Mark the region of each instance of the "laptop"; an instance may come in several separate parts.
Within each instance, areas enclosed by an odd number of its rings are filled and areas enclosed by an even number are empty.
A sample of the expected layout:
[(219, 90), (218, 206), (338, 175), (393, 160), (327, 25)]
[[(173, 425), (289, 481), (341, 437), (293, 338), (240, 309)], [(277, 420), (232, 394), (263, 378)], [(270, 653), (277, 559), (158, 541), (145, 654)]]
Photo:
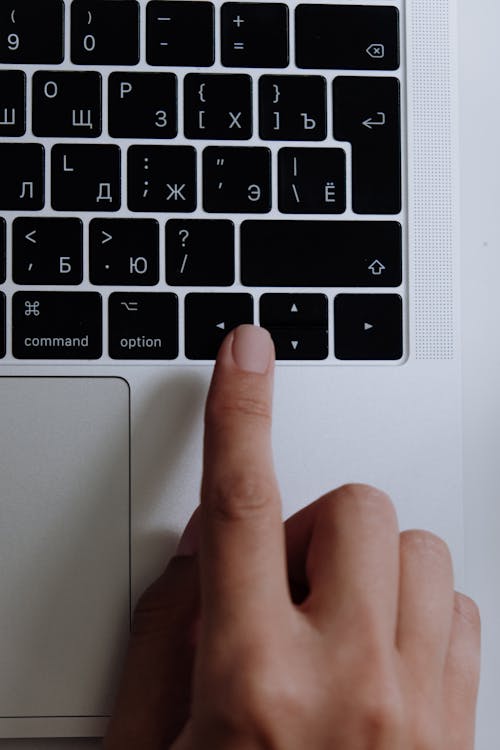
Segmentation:
[(144, 588), (161, 572), (198, 501), (204, 402), (217, 350), (226, 333), (241, 323), (258, 323), (271, 331), (277, 355), (273, 445), (286, 517), (335, 486), (351, 481), (372, 483), (391, 494), (402, 528), (426, 528), (446, 539), (453, 557), (458, 588), (463, 588), (465, 574), (462, 481), (462, 417), (457, 110), (457, 36), (455, 0), (409, 0), (226, 2), (222, 0), (3, 0), (0, 9), (0, 487), (0, 738), (98, 738), (106, 731), (135, 602)]

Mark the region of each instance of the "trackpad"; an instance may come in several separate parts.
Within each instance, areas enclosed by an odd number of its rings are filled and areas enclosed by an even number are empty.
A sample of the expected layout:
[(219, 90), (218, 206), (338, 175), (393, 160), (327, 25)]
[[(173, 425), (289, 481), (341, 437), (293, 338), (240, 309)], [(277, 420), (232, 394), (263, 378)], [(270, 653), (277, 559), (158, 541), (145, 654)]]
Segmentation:
[(98, 716), (109, 714), (115, 685), (116, 671), (129, 631), (130, 596), (129, 572), (129, 391), (126, 382), (115, 378), (15, 378), (0, 378), (0, 717), (29, 717)]

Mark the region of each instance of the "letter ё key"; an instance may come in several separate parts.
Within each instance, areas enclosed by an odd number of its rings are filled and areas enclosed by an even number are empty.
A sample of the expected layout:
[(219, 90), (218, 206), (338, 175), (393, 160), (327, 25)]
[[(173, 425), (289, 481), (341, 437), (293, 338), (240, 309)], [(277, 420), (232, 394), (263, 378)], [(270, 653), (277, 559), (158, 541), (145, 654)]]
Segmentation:
[(33, 63), (50, 64), (58, 64), (63, 61), (64, 53), (64, 5), (63, 0), (39, 0), (39, 2), (30, 2), (26, 0), (2, 0), (0, 7), (0, 63), (15, 64), (29, 64)]

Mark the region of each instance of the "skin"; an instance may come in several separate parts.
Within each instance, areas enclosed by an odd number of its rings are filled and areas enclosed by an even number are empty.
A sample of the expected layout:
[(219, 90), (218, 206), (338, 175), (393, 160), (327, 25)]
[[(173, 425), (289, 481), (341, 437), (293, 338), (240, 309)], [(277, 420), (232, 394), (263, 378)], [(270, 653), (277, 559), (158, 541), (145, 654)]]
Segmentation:
[(454, 591), (452, 563), (447, 545), (432, 533), (417, 530), (400, 533), (395, 509), (389, 497), (374, 487), (352, 484), (340, 487), (304, 508), (282, 524), (279, 490), (272, 463), (271, 430), (274, 355), (270, 338), (259, 328), (257, 345), (262, 372), (248, 371), (248, 326), (228, 334), (219, 353), (206, 406), (204, 465), (200, 506), (192, 519), (178, 554), (138, 602), (126, 663), (114, 711), (104, 743), (105, 750), (333, 750), (473, 750), (480, 655), (480, 616), (474, 601)]

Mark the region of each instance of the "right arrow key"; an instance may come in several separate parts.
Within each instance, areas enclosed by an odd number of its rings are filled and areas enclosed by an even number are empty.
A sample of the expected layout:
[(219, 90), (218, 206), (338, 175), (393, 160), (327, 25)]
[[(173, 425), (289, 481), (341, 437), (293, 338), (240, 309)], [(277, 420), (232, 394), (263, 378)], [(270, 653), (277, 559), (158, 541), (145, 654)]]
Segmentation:
[(336, 358), (342, 360), (400, 360), (403, 355), (403, 313), (402, 298), (396, 294), (338, 294), (334, 302), (334, 346)]

